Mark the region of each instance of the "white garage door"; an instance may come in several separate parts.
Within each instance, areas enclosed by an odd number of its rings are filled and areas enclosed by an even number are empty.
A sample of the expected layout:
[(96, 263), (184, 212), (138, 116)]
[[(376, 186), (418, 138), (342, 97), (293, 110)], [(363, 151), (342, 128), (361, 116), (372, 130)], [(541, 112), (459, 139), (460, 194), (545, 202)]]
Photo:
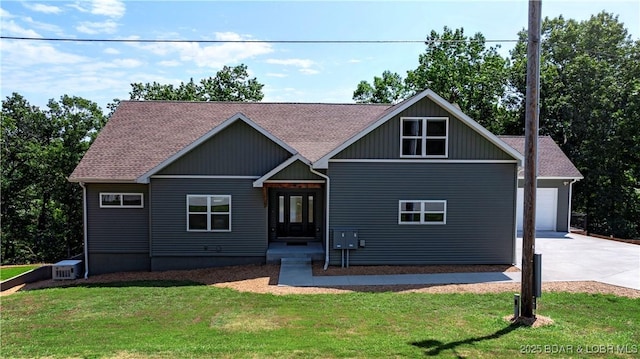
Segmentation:
[[(536, 207), (536, 230), (541, 230), (556, 231), (557, 198), (557, 188), (537, 188)], [(517, 188), (517, 230), (523, 230), (523, 221), (524, 193), (522, 188)]]

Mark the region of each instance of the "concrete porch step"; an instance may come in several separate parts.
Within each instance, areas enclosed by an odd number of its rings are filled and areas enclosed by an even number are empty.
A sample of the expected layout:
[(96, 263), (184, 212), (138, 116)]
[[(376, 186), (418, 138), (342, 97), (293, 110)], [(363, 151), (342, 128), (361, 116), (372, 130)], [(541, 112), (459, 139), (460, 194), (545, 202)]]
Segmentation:
[(321, 243), (317, 242), (311, 242), (304, 245), (288, 245), (285, 243), (270, 243), (266, 255), (266, 263), (277, 264), (281, 263), (281, 260), (285, 258), (292, 259), (294, 258), (309, 259), (309, 261), (316, 260), (324, 260), (324, 250)]

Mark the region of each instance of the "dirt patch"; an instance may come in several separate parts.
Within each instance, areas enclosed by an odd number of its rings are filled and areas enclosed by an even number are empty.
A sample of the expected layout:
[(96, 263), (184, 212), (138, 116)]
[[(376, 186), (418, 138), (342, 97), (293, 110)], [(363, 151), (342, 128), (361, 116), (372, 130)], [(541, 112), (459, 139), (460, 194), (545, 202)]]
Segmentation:
[[(32, 290), (53, 287), (129, 281), (157, 280), (190, 281), (212, 286), (234, 289), (243, 292), (266, 293), (281, 295), (294, 294), (308, 294), (362, 292), (385, 292), (389, 291), (401, 293), (412, 292), (435, 293), (490, 293), (511, 292), (516, 293), (520, 291), (520, 283), (490, 283), (435, 285), (401, 285), (325, 287), (292, 287), (278, 286), (279, 265), (246, 265), (226, 267), (179, 271), (151, 272), (126, 272), (92, 276), (88, 279), (82, 279), (62, 281), (47, 280), (28, 284), (20, 288), (3, 292), (2, 295), (6, 295), (10, 292)], [(546, 292), (570, 292), (577, 293), (610, 294), (633, 298), (640, 298), (640, 291), (596, 282), (545, 282), (542, 290)], [(350, 267), (348, 274), (381, 275), (387, 274), (440, 273), (445, 269), (449, 272), (469, 272), (469, 266), (370, 266), (366, 267)], [(339, 273), (344, 269), (329, 267), (330, 273)], [(485, 269), (476, 271), (486, 271), (488, 266), (476, 266)], [(503, 270), (513, 271), (515, 267), (509, 267)]]
[(509, 322), (513, 325), (521, 325), (530, 327), (537, 328), (545, 326), (553, 325), (554, 323), (553, 319), (545, 316), (537, 315), (533, 318), (527, 318), (521, 317), (515, 318), (511, 315), (503, 317), (503, 319)]

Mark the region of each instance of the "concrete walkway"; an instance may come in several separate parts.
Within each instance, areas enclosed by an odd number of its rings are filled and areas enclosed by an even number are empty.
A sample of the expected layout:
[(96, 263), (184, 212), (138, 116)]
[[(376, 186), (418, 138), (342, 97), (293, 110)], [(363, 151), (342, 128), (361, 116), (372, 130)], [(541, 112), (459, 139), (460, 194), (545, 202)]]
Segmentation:
[[(556, 233), (539, 233), (536, 242), (536, 253), (543, 253), (543, 281), (596, 281), (640, 290), (640, 246), (572, 234)], [(310, 258), (282, 258), (278, 285), (283, 286), (318, 287), (371, 285), (416, 285), (520, 282), (521, 272), (444, 273), (440, 274), (363, 275), (343, 276), (313, 276)], [(521, 259), (522, 240), (518, 237), (516, 258)]]

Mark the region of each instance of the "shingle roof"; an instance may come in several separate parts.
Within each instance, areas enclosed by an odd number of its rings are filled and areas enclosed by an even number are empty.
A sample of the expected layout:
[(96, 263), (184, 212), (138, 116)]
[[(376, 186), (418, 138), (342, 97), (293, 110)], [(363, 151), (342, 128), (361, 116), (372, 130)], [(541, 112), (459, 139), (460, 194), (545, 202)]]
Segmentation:
[[(264, 103), (146, 101), (123, 101), (69, 178), (70, 181), (101, 182), (134, 182), (182, 150), (201, 139), (224, 122), (240, 114), (297, 152), (311, 162), (315, 162), (403, 105), (341, 104)], [(550, 137), (541, 137), (539, 144), (539, 175), (545, 177), (582, 178), (579, 172)], [(499, 139), (522, 154), (524, 150), (524, 137), (503, 136)]]
[(240, 113), (297, 151), (312, 163), (374, 122), (389, 109), (391, 105), (268, 103), (138, 101), (123, 101), (94, 142), (70, 177), (70, 181), (134, 181), (185, 147), (197, 140), (223, 122)]
[[(550, 136), (540, 136), (538, 142), (538, 177), (571, 178), (584, 178), (579, 171)], [(524, 154), (525, 144), (525, 136), (497, 136), (503, 141), (515, 149), (522, 154)], [(520, 166), (518, 176), (523, 177), (523, 168)]]

